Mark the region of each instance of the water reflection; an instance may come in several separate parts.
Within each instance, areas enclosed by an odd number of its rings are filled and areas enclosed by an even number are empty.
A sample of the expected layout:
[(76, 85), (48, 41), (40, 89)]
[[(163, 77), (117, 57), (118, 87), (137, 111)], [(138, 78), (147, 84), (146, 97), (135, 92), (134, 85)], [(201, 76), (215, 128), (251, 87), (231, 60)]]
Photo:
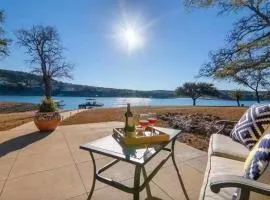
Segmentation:
[(133, 106), (146, 106), (150, 105), (151, 101), (151, 99), (149, 98), (116, 98), (114, 102), (113, 103), (113, 107), (123, 107), (127, 105), (127, 103), (129, 103)]

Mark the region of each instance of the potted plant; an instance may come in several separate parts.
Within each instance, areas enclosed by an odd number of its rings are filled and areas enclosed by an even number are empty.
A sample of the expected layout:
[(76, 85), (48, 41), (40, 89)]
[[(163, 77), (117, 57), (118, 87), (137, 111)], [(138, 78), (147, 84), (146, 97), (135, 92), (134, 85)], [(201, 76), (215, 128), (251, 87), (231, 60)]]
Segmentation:
[(72, 64), (68, 63), (63, 55), (64, 48), (61, 43), (59, 34), (56, 28), (52, 26), (35, 25), (29, 29), (21, 29), (16, 32), (17, 42), (19, 46), (25, 48), (26, 52), (29, 56), (30, 60), (29, 60), (32, 65), (32, 73), (36, 74), (40, 76), (43, 82), (44, 90), (44, 98), (40, 106), (39, 110), (34, 117), (34, 121), (36, 125), (40, 131), (51, 131), (55, 129), (59, 123), (61, 118), (51, 97), (53, 90), (53, 84), (55, 79), (68, 78), (72, 78), (71, 73), (73, 66)]
[(39, 106), (39, 111), (37, 112), (36, 113), (34, 117), (34, 122), (38, 129), (42, 132), (47, 132), (55, 130), (56, 128), (59, 124), (61, 120), (61, 116), (59, 112), (58, 113), (57, 108), (52, 98), (44, 97), (41, 104)]

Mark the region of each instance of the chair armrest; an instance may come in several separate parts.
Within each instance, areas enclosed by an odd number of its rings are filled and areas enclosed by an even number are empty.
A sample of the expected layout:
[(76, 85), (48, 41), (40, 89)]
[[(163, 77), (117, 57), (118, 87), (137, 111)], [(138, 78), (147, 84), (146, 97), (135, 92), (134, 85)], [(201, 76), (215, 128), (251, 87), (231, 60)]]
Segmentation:
[(239, 188), (244, 191), (250, 191), (265, 195), (270, 195), (270, 185), (262, 183), (252, 180), (244, 178), (239, 176), (231, 175), (225, 175), (223, 176), (215, 177), (210, 180), (210, 187), (211, 191), (218, 194), (221, 188), (234, 187)]

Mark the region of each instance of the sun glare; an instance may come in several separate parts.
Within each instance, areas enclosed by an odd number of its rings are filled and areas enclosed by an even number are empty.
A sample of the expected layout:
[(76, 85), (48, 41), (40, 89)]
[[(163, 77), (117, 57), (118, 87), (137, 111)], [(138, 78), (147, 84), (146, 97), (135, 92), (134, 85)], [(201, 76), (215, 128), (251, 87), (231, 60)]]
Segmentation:
[(128, 26), (129, 27), (125, 27), (120, 30), (120, 35), (121, 39), (126, 47), (127, 47), (129, 51), (132, 51), (141, 47), (143, 43), (142, 38), (138, 30), (134, 27)]
[(135, 30), (131, 28), (126, 28), (128, 29), (124, 30), (124, 36), (130, 50), (131, 49), (132, 49), (136, 47), (139, 43), (139, 37)]

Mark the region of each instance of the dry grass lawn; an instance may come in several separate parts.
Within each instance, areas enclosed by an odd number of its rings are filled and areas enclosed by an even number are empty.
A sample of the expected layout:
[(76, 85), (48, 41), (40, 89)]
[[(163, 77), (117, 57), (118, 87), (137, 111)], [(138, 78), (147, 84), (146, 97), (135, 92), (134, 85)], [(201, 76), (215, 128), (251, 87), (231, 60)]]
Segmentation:
[[(199, 106), (195, 107), (187, 106), (178, 107), (166, 106), (164, 107), (133, 107), (132, 109), (134, 114), (146, 113), (153, 112), (151, 113), (163, 114), (171, 112), (171, 113), (194, 114), (199, 113), (199, 114), (219, 116), (222, 119), (234, 120), (238, 120), (242, 115), (245, 112), (246, 108), (230, 107), (203, 107)], [(104, 122), (115, 121), (124, 121), (124, 113), (126, 112), (126, 108), (98, 108), (96, 109), (91, 109), (77, 114), (63, 121), (60, 125), (70, 125), (92, 123)], [(28, 122), (32, 121), (33, 111), (24, 112), (20, 112), (23, 105), (17, 105), (17, 113), (8, 113), (12, 110), (16, 109), (16, 105), (6, 104), (0, 103), (0, 108), (6, 108), (1, 110), (0, 111), (0, 131), (8, 130)], [(182, 133), (180, 139), (183, 142), (198, 149), (206, 151), (208, 148), (209, 139), (206, 135), (202, 135), (191, 133)], [(168, 126), (166, 122), (159, 120), (156, 125), (165, 127)], [(25, 109), (29, 109), (28, 105), (26, 105)]]
[[(154, 113), (159, 113), (159, 114), (171, 112), (175, 113), (192, 114), (198, 113), (206, 115), (212, 115), (220, 117), (221, 119), (236, 120), (240, 118), (247, 108), (241, 107), (199, 107), (201, 106), (193, 107), (188, 106), (184, 107), (172, 107), (166, 106), (168, 107), (133, 107), (132, 110), (134, 114), (147, 113), (151, 112)], [(77, 124), (94, 123), (100, 122), (117, 121), (124, 121), (124, 113), (126, 112), (126, 108), (100, 108), (96, 109), (91, 109), (77, 114), (63, 121), (61, 125), (70, 125)]]
[(29, 111), (31, 112), (10, 113), (8, 114), (0, 114), (0, 131), (3, 131), (11, 129), (21, 125), (28, 122), (32, 121), (33, 112)]
[(38, 109), (38, 105), (30, 103), (24, 103), (8, 102), (0, 102), (0, 113), (16, 113), (20, 112), (33, 111)]
[(36, 104), (28, 103), (24, 103), (6, 102), (0, 102), (0, 131), (8, 130), (16, 127), (28, 122), (32, 121), (33, 111), (38, 109), (36, 108), (38, 108)]
[[(212, 115), (220, 117), (221, 119), (234, 120), (238, 120), (246, 110), (248, 108), (228, 107), (186, 107), (133, 107), (133, 113), (138, 114), (143, 113), (147, 113), (152, 112), (160, 114), (171, 112), (172, 113), (193, 114), (197, 113), (207, 115)], [(75, 115), (63, 121), (61, 125), (68, 125), (79, 124), (92, 123), (114, 121), (124, 121), (124, 114), (126, 110), (125, 108), (101, 108), (97, 109), (93, 109), (82, 112)], [(180, 137), (180, 141), (183, 142), (200, 150), (207, 151), (209, 142), (209, 137), (206, 135), (191, 133), (182, 133)], [(166, 122), (158, 120), (156, 125), (165, 127), (168, 126)]]

